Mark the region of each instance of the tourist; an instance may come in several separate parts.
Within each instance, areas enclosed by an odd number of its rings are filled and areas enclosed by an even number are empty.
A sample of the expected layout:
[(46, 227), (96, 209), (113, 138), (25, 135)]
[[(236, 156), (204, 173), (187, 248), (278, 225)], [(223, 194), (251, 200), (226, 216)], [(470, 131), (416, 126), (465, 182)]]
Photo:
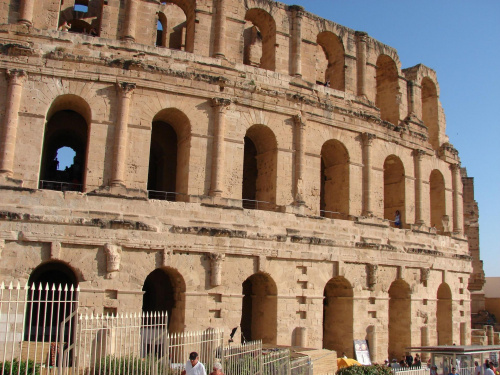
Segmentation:
[(451, 372), (447, 375), (458, 375), (458, 374), (455, 367), (452, 367)]
[(474, 371), (474, 375), (481, 375), (482, 371), (481, 366), (480, 367), (478, 361), (475, 361), (474, 363), (475, 367)]
[(421, 368), (421, 359), (419, 354), (416, 354), (415, 359), (413, 363), (413, 367), (416, 368)]
[(204, 365), (200, 362), (199, 361), (199, 357), (197, 352), (191, 352), (189, 356), (189, 359), (186, 364), (185, 369), (181, 374), (182, 375), (207, 375)]
[(394, 223), (395, 227), (400, 228), (401, 228), (401, 215), (399, 210), (396, 210), (395, 214), (395, 218)]
[(222, 371), (222, 367), (221, 363), (217, 362), (213, 364), (213, 371), (208, 375), (224, 375), (224, 373)]
[[(408, 367), (412, 367), (413, 363), (413, 357), (410, 352), (407, 352), (406, 355), (405, 360), (408, 366)], [(398, 210), (397, 212), (399, 212)]]
[(484, 372), (484, 375), (495, 375), (495, 373), (493, 369), (494, 368), (493, 363), (490, 363), (488, 359), (487, 361), (486, 359), (485, 363), (486, 365), (486, 360), (487, 362), (488, 360), (488, 366)]

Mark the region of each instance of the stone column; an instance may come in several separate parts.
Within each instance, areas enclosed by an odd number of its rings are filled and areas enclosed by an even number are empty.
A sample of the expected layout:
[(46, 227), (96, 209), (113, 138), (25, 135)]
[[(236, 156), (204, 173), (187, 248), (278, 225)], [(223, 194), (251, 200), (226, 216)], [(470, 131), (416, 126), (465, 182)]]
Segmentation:
[(422, 168), (422, 162), (426, 152), (417, 149), (413, 151), (414, 159), (415, 183), (415, 224), (420, 225), (424, 225), (423, 214), (423, 191)]
[(123, 34), (122, 39), (128, 41), (135, 41), (136, 24), (137, 20), (138, 8), (138, 2), (141, 0), (127, 0), (125, 16), (124, 25), (124, 30)]
[(215, 253), (210, 253), (209, 255), (211, 262), (211, 286), (218, 286), (222, 285), (222, 265), (225, 258), (225, 254)]
[(18, 116), (23, 88), (23, 84), (28, 74), (24, 70), (13, 69), (6, 72), (8, 83), (7, 98), (5, 112), (2, 124), (2, 131), (0, 141), (0, 175), (7, 177), (12, 177), (13, 173), (14, 156), (18, 123)]
[(366, 53), (366, 46), (368, 34), (366, 32), (356, 31), (355, 33), (356, 43), (357, 65), (357, 96), (366, 96), (366, 86), (365, 88), (366, 80), (366, 64), (367, 60)]
[(214, 43), (214, 57), (222, 58), (225, 57), (226, 45), (226, 30), (227, 26), (226, 15), (226, 0), (218, 0), (218, 5), (216, 9), (216, 20), (215, 31), (216, 33)]
[(225, 145), (224, 141), (225, 137), (225, 114), (226, 108), (230, 105), (231, 101), (229, 99), (219, 98), (212, 98), (212, 105), (214, 109), (214, 132), (212, 150), (211, 186), (210, 192), (210, 196), (217, 197), (223, 196), (224, 188), (224, 178), (225, 156)]
[(408, 105), (408, 115), (410, 116), (415, 115), (415, 85), (414, 81), (409, 80), (408, 82), (407, 80), (407, 85)]
[(21, 0), (19, 18), (17, 23), (29, 25), (30, 26), (32, 25), (33, 17), (34, 1), (36, 0)]
[(297, 5), (293, 5), (288, 8), (292, 11), (292, 70), (291, 74), (298, 77), (302, 77), (301, 68), (302, 63), (301, 60), (302, 29), (302, 21), (304, 8)]
[(113, 165), (111, 182), (110, 186), (125, 186), (124, 179), (124, 173), (126, 160), (128, 129), (128, 120), (130, 103), (133, 91), (136, 87), (135, 83), (119, 82), (117, 86), (119, 98), (119, 110), (115, 127), (114, 142)]
[(363, 147), (363, 161), (364, 167), (363, 190), (363, 216), (373, 216), (374, 209), (373, 208), (373, 203), (371, 198), (372, 194), (372, 160), (371, 151), (373, 140), (377, 137), (373, 134), (369, 133), (362, 133)]
[(304, 118), (300, 114), (295, 116), (294, 115), (296, 141), (295, 146), (295, 205), (302, 205), (305, 203), (303, 198), (304, 196), (303, 186), (304, 176), (305, 150), (305, 129), (306, 123)]
[(453, 231), (456, 233), (463, 234), (463, 189), (461, 177), (460, 172), (460, 164), (452, 164), (451, 167), (452, 173), (453, 195)]

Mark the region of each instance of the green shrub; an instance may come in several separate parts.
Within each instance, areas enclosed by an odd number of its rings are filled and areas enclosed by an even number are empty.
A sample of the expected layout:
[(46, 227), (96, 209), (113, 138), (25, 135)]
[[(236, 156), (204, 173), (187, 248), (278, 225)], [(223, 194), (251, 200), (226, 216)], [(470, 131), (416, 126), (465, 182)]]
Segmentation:
[(12, 362), (8, 361), (3, 362), (5, 363), (0, 362), (1, 375), (10, 375), (11, 373), (14, 375), (20, 374), (22, 375), (27, 373), (29, 375), (40, 375), (40, 364), (35, 364), (34, 360), (22, 361), (20, 363), (18, 359), (14, 359)]
[(345, 367), (338, 370), (336, 374), (339, 375), (392, 375), (392, 371), (389, 367), (378, 365), (364, 366), (360, 366), (354, 365), (356, 366)]

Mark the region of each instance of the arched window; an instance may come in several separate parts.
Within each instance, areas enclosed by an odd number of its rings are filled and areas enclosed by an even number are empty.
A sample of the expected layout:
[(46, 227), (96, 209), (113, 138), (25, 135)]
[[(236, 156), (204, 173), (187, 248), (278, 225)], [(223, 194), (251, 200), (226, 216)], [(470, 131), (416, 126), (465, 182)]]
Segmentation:
[(270, 210), (275, 209), (276, 197), (277, 159), (277, 143), (275, 135), (267, 126), (261, 125), (254, 125), (247, 130), (244, 140), (243, 183), (242, 190), (243, 208)]
[(317, 74), (316, 83), (325, 85), (337, 90), (345, 91), (345, 74), (344, 47), (342, 42), (338, 36), (330, 32), (325, 32), (318, 33), (317, 40), (318, 46), (316, 70)]
[(85, 175), (88, 143), (88, 125), (90, 117), (90, 109), (87, 103), (75, 95), (64, 95), (57, 98), (52, 105), (47, 116), (43, 146), (39, 188), (44, 189), (66, 191), (83, 191)]
[(438, 233), (443, 233), (444, 226), (443, 225), (443, 220), (446, 214), (445, 187), (443, 175), (437, 170), (432, 170), (430, 177), (430, 200), (431, 226), (435, 227), (438, 231)]
[(157, 33), (155, 45), (158, 47), (166, 47), (167, 45), (166, 31), (167, 29), (167, 20), (165, 16), (162, 12), (160, 12), (158, 17), (157, 24)]
[(324, 290), (323, 311), (323, 348), (337, 351), (338, 358), (345, 352), (351, 359), (353, 356), (353, 321), (354, 312), (353, 309), (353, 289), (348, 280), (343, 277), (338, 276), (331, 279), (326, 285)]
[(453, 345), (453, 336), (452, 331), (453, 327), (452, 316), (452, 297), (451, 290), (448, 284), (442, 283), (438, 289), (437, 294), (437, 309), (436, 313), (437, 321), (437, 325), (438, 345)]
[(189, 165), (190, 143), (190, 130), (191, 128), (189, 120), (185, 114), (177, 109), (173, 108), (161, 110), (153, 119), (151, 136), (150, 153), (148, 176), (148, 194), (150, 199), (159, 199), (175, 201), (184, 199), (188, 191)]
[(99, 35), (100, 18), (102, 11), (102, 3), (95, 0), (75, 0), (74, 5), (69, 7), (66, 6), (62, 0), (61, 3), (61, 11), (59, 19), (59, 29), (63, 31), (67, 31), (95, 36)]
[(277, 289), (275, 281), (269, 275), (259, 272), (246, 279), (242, 285), (243, 293), (241, 323), (242, 341), (247, 341), (261, 340), (265, 344), (276, 344), (277, 338)]
[(407, 348), (411, 346), (411, 336), (412, 332), (411, 317), (411, 290), (408, 284), (403, 280), (400, 279), (393, 282), (389, 289), (389, 339), (388, 352), (389, 358), (401, 358), (405, 353)]
[(438, 99), (436, 86), (430, 78), (426, 77), (422, 81), (422, 118), (424, 125), (428, 128), (429, 140), (434, 150), (438, 150), (440, 145), (439, 142), (438, 111)]
[(274, 19), (269, 13), (262, 9), (254, 8), (247, 11), (245, 17), (246, 22), (244, 30), (244, 56), (243, 63), (247, 65), (255, 66), (260, 68), (274, 71), (276, 67), (276, 25)]
[(398, 72), (395, 62), (388, 55), (380, 55), (377, 60), (376, 77), (376, 104), (380, 111), (382, 120), (387, 121), (395, 125), (399, 125), (399, 112), (398, 97), (399, 93)]
[(394, 155), (390, 155), (384, 162), (384, 218), (391, 221), (395, 220), (396, 211), (399, 211), (402, 225), (404, 223), (405, 203), (405, 173), (403, 164), (399, 158)]
[(58, 342), (62, 333), (66, 343), (70, 342), (73, 338), (72, 332), (75, 322), (68, 320), (64, 327), (64, 332), (60, 331), (61, 327), (61, 323), (75, 312), (77, 304), (77, 291), (78, 281), (76, 275), (68, 266), (61, 262), (51, 262), (40, 265), (31, 274), (28, 283), (30, 289), (28, 292), (28, 302), (26, 307), (24, 341), (31, 341)]
[(161, 0), (162, 7), (159, 13), (159, 19), (162, 26), (163, 42), (159, 43), (158, 37), (156, 45), (167, 47), (171, 49), (182, 50), (188, 52), (193, 52), (194, 48), (195, 15), (196, 3), (194, 0), (171, 0), (167, 1)]
[(320, 203), (320, 208), (321, 216), (346, 218), (349, 213), (349, 157), (346, 149), (343, 144), (336, 140), (329, 140), (323, 144), (321, 152), (321, 180)]

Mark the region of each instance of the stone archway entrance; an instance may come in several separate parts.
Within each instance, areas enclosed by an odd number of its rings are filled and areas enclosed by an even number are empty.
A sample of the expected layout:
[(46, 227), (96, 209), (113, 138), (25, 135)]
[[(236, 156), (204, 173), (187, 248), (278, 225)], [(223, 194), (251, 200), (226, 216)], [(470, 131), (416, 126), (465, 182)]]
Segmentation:
[(241, 321), (242, 341), (262, 340), (263, 344), (276, 344), (277, 338), (277, 288), (275, 282), (270, 276), (263, 273), (256, 273), (245, 280), (242, 285), (243, 289), (242, 314)]

